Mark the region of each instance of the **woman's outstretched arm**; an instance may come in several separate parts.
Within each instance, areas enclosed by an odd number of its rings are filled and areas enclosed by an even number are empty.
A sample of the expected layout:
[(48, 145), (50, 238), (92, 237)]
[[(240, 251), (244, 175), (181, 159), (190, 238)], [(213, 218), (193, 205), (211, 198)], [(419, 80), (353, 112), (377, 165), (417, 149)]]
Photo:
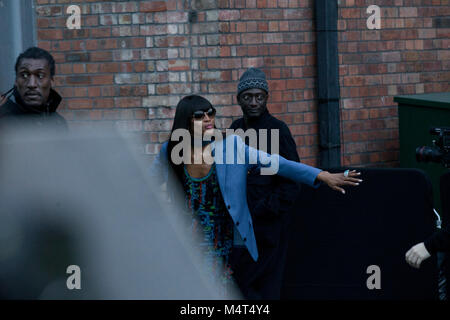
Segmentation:
[(354, 170), (341, 173), (332, 173), (301, 163), (288, 160), (276, 154), (270, 155), (262, 151), (253, 148), (244, 144), (241, 138), (237, 136), (237, 150), (243, 150), (247, 160), (249, 161), (249, 165), (251, 165), (253, 159), (254, 164), (263, 168), (271, 168), (270, 172), (285, 177), (294, 181), (304, 183), (313, 187), (318, 187), (321, 183), (325, 183), (332, 189), (345, 194), (344, 186), (358, 186), (362, 181), (360, 178), (360, 173)]

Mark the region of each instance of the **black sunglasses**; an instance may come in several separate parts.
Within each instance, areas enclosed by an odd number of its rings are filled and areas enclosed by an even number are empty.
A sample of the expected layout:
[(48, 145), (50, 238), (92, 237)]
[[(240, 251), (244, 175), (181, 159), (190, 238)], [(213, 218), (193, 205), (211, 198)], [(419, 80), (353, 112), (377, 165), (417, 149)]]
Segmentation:
[(193, 118), (197, 120), (202, 120), (206, 114), (210, 117), (214, 116), (216, 114), (216, 110), (214, 108), (210, 108), (206, 111), (198, 110), (193, 113)]

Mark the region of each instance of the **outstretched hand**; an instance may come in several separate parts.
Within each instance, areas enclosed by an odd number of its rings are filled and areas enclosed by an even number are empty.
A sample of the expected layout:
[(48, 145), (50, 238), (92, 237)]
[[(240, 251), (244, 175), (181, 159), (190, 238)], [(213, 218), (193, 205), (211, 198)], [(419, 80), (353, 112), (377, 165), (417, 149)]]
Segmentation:
[(405, 255), (406, 262), (410, 265), (415, 268), (420, 268), (421, 263), (425, 260), (429, 258), (431, 256), (427, 249), (426, 248), (423, 242), (420, 243), (414, 246), (409, 250), (407, 252)]
[(358, 186), (363, 180), (357, 178), (362, 174), (355, 170), (351, 170), (353, 171), (348, 171), (348, 175), (346, 176), (342, 173), (337, 173), (333, 174), (326, 171), (320, 172), (316, 179), (325, 183), (332, 189), (345, 194), (345, 190), (341, 186)]

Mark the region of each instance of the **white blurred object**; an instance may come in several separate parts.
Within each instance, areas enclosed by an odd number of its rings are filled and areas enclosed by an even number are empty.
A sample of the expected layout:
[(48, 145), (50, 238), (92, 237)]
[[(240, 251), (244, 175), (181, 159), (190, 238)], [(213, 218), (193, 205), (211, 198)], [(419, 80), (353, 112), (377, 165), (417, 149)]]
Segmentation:
[[(219, 296), (219, 290), (206, 276), (192, 240), (187, 228), (179, 224), (175, 213), (162, 206), (146, 173), (149, 164), (143, 162), (134, 150), (139, 149), (124, 138), (113, 132), (95, 132), (63, 133), (47, 127), (44, 132), (40, 133), (22, 128), (17, 132), (2, 133), (0, 139), (0, 298), (29, 299), (240, 299), (237, 289), (225, 297)], [(70, 265), (78, 265), (81, 270), (81, 290), (68, 290), (66, 268)]]

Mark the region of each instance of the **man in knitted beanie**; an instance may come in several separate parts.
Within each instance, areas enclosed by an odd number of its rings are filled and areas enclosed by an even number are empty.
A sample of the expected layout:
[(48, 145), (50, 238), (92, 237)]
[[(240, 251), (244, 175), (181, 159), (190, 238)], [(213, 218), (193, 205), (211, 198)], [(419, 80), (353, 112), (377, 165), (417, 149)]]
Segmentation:
[[(261, 116), (266, 109), (267, 98), (269, 89), (264, 72), (257, 68), (249, 68), (241, 77), (238, 86), (237, 94), (238, 102), (242, 109), (245, 118), (255, 118)], [(256, 103), (248, 100), (253, 94), (256, 98)]]
[[(250, 171), (247, 178), (248, 201), (250, 211), (252, 216), (259, 255), (258, 261), (254, 262), (245, 248), (235, 247), (232, 252), (231, 261), (235, 279), (244, 296), (248, 299), (280, 299), (280, 296), (287, 251), (288, 229), (289, 220), (293, 205), (298, 194), (299, 188), (295, 183), (275, 175), (261, 175), (257, 172)], [(271, 130), (279, 130), (279, 155), (293, 161), (299, 161), (295, 142), (286, 124), (282, 121), (272, 116), (267, 109), (267, 104), (269, 97), (269, 88), (265, 73), (259, 68), (249, 68), (241, 77), (237, 87), (237, 100), (243, 112), (243, 117), (232, 123), (231, 129), (255, 129), (257, 133), (259, 129), (267, 129), (267, 152), (271, 154)]]

